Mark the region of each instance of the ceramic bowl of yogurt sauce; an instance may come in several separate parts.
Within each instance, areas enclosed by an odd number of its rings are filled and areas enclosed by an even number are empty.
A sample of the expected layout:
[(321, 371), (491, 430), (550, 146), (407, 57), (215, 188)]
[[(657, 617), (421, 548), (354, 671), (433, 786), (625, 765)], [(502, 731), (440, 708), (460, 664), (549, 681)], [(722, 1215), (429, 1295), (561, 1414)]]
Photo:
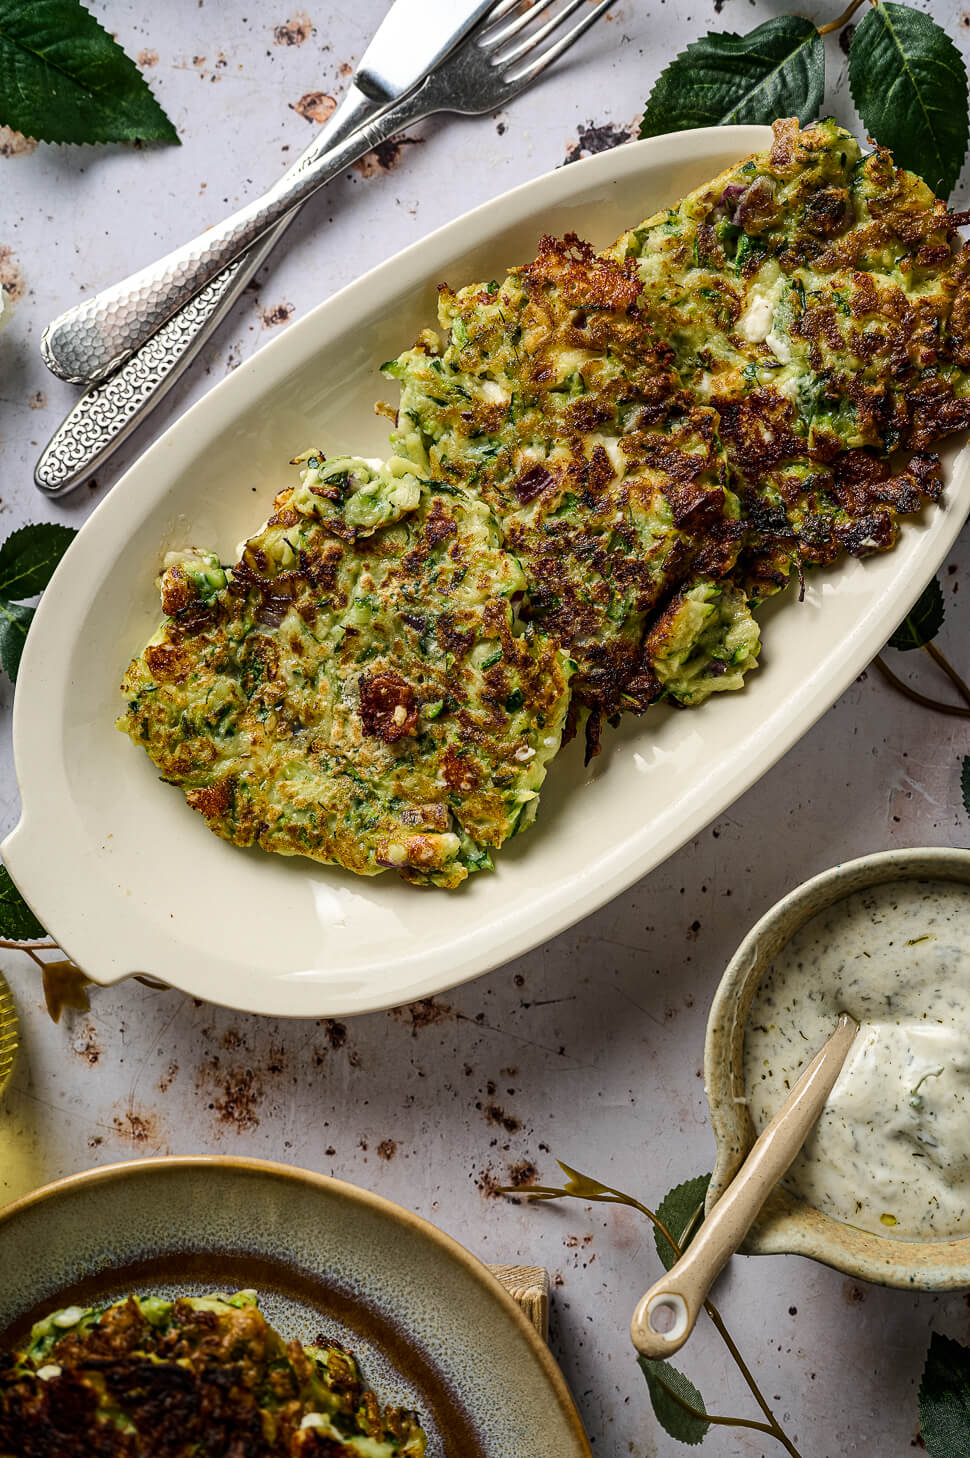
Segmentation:
[(711, 1209), (735, 1175), (756, 1137), (780, 1106), (801, 1071), (834, 1028), (839, 1012), (849, 1012), (861, 1029), (817, 1125), (782, 1183), (775, 1188), (741, 1249), (750, 1254), (802, 1253), (855, 1277), (888, 1285), (936, 1290), (970, 1287), (970, 850), (935, 848), (883, 852), (842, 864), (801, 885), (772, 908), (747, 935), (725, 972), (710, 1011), (705, 1051), (705, 1085), (718, 1149), (707, 1204)]

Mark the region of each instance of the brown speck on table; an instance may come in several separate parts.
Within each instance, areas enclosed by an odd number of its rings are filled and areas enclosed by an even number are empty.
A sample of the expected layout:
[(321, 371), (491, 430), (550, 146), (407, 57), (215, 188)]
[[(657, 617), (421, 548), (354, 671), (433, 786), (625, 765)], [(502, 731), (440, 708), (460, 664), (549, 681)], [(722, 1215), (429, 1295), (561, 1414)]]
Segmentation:
[(524, 1159), (508, 1167), (508, 1183), (515, 1188), (525, 1188), (538, 1182), (539, 1171), (535, 1163), (528, 1159)]
[(321, 91), (311, 91), (302, 95), (296, 103), (291, 104), (291, 109), (311, 123), (321, 124), (327, 121), (336, 109), (336, 102), (334, 97)]
[(305, 11), (298, 11), (286, 22), (275, 27), (273, 32), (274, 44), (281, 46), (298, 46), (304, 44), (314, 32), (315, 27)]
[(438, 1024), (456, 1015), (450, 1005), (430, 997), (411, 1004), (392, 1009), (389, 1013), (389, 1017), (410, 1027), (412, 1035), (416, 1037), (419, 1031)]
[(212, 1096), (208, 1107), (216, 1113), (219, 1124), (240, 1133), (255, 1130), (260, 1122), (258, 1111), (265, 1095), (262, 1084), (254, 1070), (246, 1067), (223, 1068), (219, 1056), (214, 1056), (201, 1063), (196, 1076), (196, 1088), (201, 1093), (209, 1092)]
[(45, 408), (48, 402), (46, 394), (41, 389), (28, 398), (28, 405), (31, 410), (40, 410)]
[(96, 1066), (101, 1059), (103, 1051), (96, 1040), (96, 1030), (93, 1024), (88, 1023), (72, 1044), (72, 1048), (75, 1053), (92, 1067)]
[(351, 63), (344, 61), (339, 64), (338, 69), (338, 74), (342, 77), (347, 77), (353, 73), (354, 67)]
[(377, 1152), (380, 1159), (384, 1161), (389, 1162), (395, 1158), (398, 1147), (397, 1142), (392, 1139), (388, 1138), (381, 1141), (377, 1147)]
[(564, 165), (580, 159), (607, 151), (631, 139), (636, 132), (633, 126), (623, 126), (610, 122), (599, 125), (590, 122), (577, 128), (577, 140), (567, 142), (564, 160)]
[(124, 1112), (113, 1117), (112, 1124), (117, 1137), (135, 1144), (159, 1146), (160, 1140), (157, 1116), (150, 1112), (141, 1112), (129, 1106)]
[(353, 164), (354, 169), (365, 178), (371, 178), (382, 173), (393, 170), (399, 162), (403, 148), (408, 145), (420, 145), (422, 138), (404, 137), (387, 139)]
[(179, 1070), (179, 1066), (177, 1062), (171, 1062), (168, 1066), (166, 1073), (159, 1079), (158, 1084), (159, 1091), (164, 1094), (168, 1091), (178, 1074)]
[(501, 1198), (502, 1192), (502, 1186), (500, 1180), (494, 1175), (493, 1167), (489, 1166), (477, 1175), (475, 1181), (476, 1187), (483, 1198), (489, 1200)]
[(140, 68), (150, 68), (156, 66), (159, 60), (159, 55), (154, 49), (142, 49), (137, 56), (137, 63)]
[(325, 1033), (331, 1049), (338, 1050), (345, 1045), (347, 1038), (347, 1029), (345, 1024), (331, 1019), (324, 1019)]
[(263, 328), (270, 328), (289, 322), (295, 306), (287, 302), (281, 302), (274, 307), (259, 310), (261, 324)]
[(507, 1114), (498, 1104), (490, 1103), (483, 1107), (478, 1105), (487, 1123), (493, 1126), (500, 1127), (510, 1134), (518, 1132), (522, 1126), (520, 1120), (513, 1115)]
[(14, 256), (12, 248), (6, 245), (0, 245), (0, 286), (9, 300), (14, 303), (21, 298), (25, 291), (25, 282), (20, 268)]
[(6, 126), (0, 126), (0, 156), (7, 157), (26, 155), (34, 151), (38, 145), (37, 141), (18, 132)]

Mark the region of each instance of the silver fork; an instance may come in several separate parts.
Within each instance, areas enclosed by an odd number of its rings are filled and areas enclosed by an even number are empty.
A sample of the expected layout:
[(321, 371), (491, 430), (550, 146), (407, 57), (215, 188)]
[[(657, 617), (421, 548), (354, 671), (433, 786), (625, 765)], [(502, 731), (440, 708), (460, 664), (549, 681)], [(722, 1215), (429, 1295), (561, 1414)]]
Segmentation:
[[(526, 29), (539, 12), (550, 9), (554, 0), (540, 0), (526, 11), (499, 25), (487, 25), (472, 43), (454, 53), (411, 94), (376, 117), (296, 176), (285, 175), (272, 189), (213, 228), (156, 263), (58, 317), (44, 333), (40, 348), (47, 366), (63, 379), (76, 382), (102, 379), (121, 364), (177, 310), (265, 232), (348, 165), (407, 126), (436, 113), (483, 114), (501, 109), (571, 48), (613, 1), (568, 0), (535, 30)], [(582, 6), (587, 12), (563, 33), (563, 23)]]

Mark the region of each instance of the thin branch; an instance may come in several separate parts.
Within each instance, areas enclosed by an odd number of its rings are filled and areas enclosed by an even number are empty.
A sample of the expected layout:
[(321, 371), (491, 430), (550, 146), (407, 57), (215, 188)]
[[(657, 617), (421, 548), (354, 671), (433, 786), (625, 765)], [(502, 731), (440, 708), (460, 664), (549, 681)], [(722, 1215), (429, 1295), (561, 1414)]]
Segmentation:
[(880, 655), (872, 661), (886, 679), (904, 696), (921, 705), (937, 712), (963, 718), (970, 718), (970, 707), (948, 704), (929, 697), (918, 692), (903, 681), (890, 669)]
[(817, 28), (821, 37), (839, 30), (850, 21), (856, 12), (864, 2), (864, 0), (852, 0), (843, 13), (835, 20)]
[(50, 950), (59, 950), (58, 945), (52, 941), (39, 941), (29, 942), (0, 939), (0, 948), (28, 952)]
[(922, 645), (924, 650), (941, 669), (955, 686), (966, 703), (970, 706), (970, 687), (937, 646), (932, 642), (928, 642)]

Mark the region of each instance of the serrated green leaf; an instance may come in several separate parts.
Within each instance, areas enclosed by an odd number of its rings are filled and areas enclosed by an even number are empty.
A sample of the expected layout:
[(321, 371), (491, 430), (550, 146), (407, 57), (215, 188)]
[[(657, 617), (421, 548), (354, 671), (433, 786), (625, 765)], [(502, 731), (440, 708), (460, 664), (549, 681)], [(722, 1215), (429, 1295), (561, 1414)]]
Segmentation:
[(942, 588), (938, 578), (934, 578), (923, 592), (910, 612), (889, 639), (889, 646), (901, 651), (908, 651), (922, 647), (936, 636), (943, 624), (945, 612)]
[(179, 142), (175, 128), (154, 97), (136, 65), (78, 0), (0, 0), (0, 122), (38, 140), (59, 143), (91, 143), (141, 140)]
[(12, 602), (0, 597), (0, 663), (12, 682), (16, 681), (27, 633), (35, 612), (34, 608)]
[[(682, 1250), (689, 1244), (703, 1220), (705, 1198), (711, 1177), (709, 1173), (683, 1182), (670, 1190), (656, 1211), (657, 1216), (670, 1232)], [(664, 1235), (654, 1226), (654, 1236), (657, 1252), (665, 1268), (669, 1270), (676, 1259), (676, 1253)]]
[(5, 867), (0, 864), (0, 936), (8, 940), (21, 941), (33, 941), (45, 938), (47, 933), (23, 899)]
[(962, 761), (961, 776), (961, 790), (964, 808), (968, 816), (970, 816), (970, 756), (965, 756)]
[(936, 193), (948, 198), (959, 175), (968, 146), (968, 103), (966, 67), (958, 48), (939, 24), (921, 10), (889, 0), (881, 0), (866, 12), (853, 35), (849, 55), (848, 73), (851, 96), (872, 139), (892, 150), (896, 164), (919, 174)]
[(639, 134), (641, 138), (696, 127), (742, 123), (770, 123), (778, 117), (796, 115), (803, 124), (817, 118), (824, 92), (824, 44), (813, 22), (794, 15), (783, 15), (764, 22), (746, 35), (713, 32), (690, 44), (660, 75), (648, 100)]
[(646, 1379), (653, 1409), (658, 1421), (668, 1434), (684, 1444), (695, 1445), (701, 1443), (711, 1424), (706, 1419), (687, 1410), (680, 1404), (687, 1403), (699, 1414), (707, 1412), (699, 1390), (678, 1370), (663, 1360), (653, 1360), (641, 1356), (638, 1361)]
[(20, 600), (37, 595), (46, 588), (59, 562), (76, 535), (74, 528), (54, 523), (37, 523), (23, 526), (9, 535), (0, 546), (0, 595), (12, 600)]
[(970, 1452), (970, 1350), (952, 1339), (933, 1332), (924, 1368), (919, 1394), (920, 1417), (923, 1440), (931, 1458), (960, 1458)]

